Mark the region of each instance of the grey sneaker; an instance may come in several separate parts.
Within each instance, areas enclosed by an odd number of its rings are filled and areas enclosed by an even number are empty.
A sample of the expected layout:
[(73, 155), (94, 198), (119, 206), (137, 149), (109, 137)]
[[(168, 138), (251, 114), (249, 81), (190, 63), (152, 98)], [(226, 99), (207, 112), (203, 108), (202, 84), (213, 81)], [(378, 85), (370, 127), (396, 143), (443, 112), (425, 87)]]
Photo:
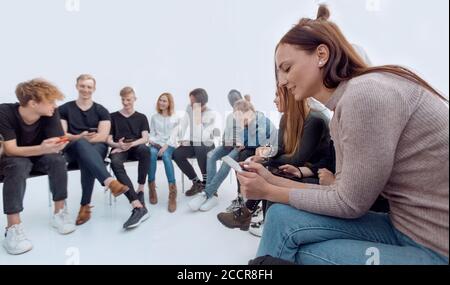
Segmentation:
[(145, 202), (144, 191), (140, 191), (137, 193), (138, 199), (143, 206), (143, 207), (147, 207), (145, 205)]
[(144, 207), (140, 208), (134, 208), (130, 217), (124, 224), (123, 227), (125, 229), (130, 229), (138, 226), (149, 217), (149, 215), (148, 210)]

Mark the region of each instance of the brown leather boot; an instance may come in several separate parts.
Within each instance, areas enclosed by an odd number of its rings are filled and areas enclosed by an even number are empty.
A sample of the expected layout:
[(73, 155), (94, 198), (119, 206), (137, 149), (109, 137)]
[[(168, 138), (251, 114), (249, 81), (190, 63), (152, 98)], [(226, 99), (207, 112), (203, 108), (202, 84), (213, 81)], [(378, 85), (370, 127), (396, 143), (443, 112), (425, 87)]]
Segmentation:
[(220, 222), (225, 226), (229, 228), (238, 228), (241, 230), (247, 231), (249, 228), (252, 216), (250, 211), (244, 205), (232, 212), (223, 212), (218, 214), (217, 217)]
[(176, 202), (177, 194), (177, 188), (175, 184), (169, 184), (169, 194), (168, 211), (171, 213), (175, 212), (177, 206)]
[(155, 182), (148, 182), (149, 194), (149, 200), (151, 204), (157, 204), (158, 201), (157, 196), (156, 190), (156, 186)]
[(76, 220), (76, 225), (81, 225), (85, 223), (90, 219), (91, 215), (91, 208), (93, 208), (93, 206), (90, 206), (89, 204), (87, 205), (81, 206)]
[(109, 185), (109, 187), (108, 187), (114, 197), (116, 197), (128, 191), (129, 189), (129, 187), (119, 182), (118, 180), (114, 179)]

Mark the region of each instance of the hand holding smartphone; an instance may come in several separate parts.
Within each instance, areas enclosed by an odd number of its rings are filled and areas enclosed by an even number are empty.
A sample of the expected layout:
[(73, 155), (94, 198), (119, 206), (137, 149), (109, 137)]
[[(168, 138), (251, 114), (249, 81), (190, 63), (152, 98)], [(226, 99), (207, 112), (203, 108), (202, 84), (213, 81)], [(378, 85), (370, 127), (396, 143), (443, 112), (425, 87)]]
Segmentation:
[(301, 180), (297, 176), (288, 172), (286, 172), (275, 167), (269, 167), (268, 169), (273, 175), (288, 179), (297, 181)]
[(237, 172), (239, 173), (245, 171), (240, 165), (239, 163), (229, 156), (226, 156), (222, 158), (222, 161), (228, 165)]
[(60, 136), (59, 139), (58, 143), (64, 143), (69, 141), (69, 140), (68, 136)]

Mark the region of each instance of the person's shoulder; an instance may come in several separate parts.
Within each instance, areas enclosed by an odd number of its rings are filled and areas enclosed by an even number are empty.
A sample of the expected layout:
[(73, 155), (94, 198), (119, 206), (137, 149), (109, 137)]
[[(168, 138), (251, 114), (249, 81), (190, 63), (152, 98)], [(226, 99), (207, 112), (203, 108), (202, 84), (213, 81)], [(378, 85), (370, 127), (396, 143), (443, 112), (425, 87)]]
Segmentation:
[(17, 103), (1, 103), (0, 106), (0, 110), (2, 111), (6, 111), (13, 110), (19, 106), (19, 104)]
[(17, 103), (4, 103), (0, 104), (0, 115), (5, 118), (9, 117), (10, 118), (14, 117), (15, 111), (16, 113), (19, 106), (19, 104)]
[(143, 119), (147, 119), (147, 116), (144, 114), (137, 111), (135, 111), (135, 116), (138, 118)]
[(120, 116), (120, 112), (119, 111), (115, 111), (115, 112), (110, 113), (111, 118), (116, 118)]
[(155, 113), (153, 113), (150, 118), (152, 119), (150, 120), (157, 120), (162, 116), (157, 112)]
[(76, 101), (74, 100), (70, 101), (67, 101), (69, 102), (63, 103), (63, 104), (59, 106), (59, 108), (74, 107), (76, 106)]
[(102, 109), (106, 110), (108, 109), (101, 104), (96, 102), (93, 103), (96, 108), (98, 109)]
[(96, 102), (94, 102), (94, 108), (93, 108), (98, 115), (99, 113), (104, 115), (108, 115), (109, 116), (110, 114), (107, 108), (100, 104)]
[(314, 127), (326, 127), (328, 123), (328, 121), (322, 113), (315, 111), (310, 111), (305, 121), (305, 127), (311, 126)]
[(342, 106), (355, 107), (355, 105), (380, 104), (386, 104), (393, 103), (392, 99), (397, 98), (399, 93), (404, 93), (404, 88), (411, 87), (411, 82), (408, 82), (408, 80), (396, 75), (384, 72), (373, 72), (353, 78), (347, 82), (343, 96), (341, 101), (338, 105)]
[(392, 92), (400, 92), (400, 93), (404, 90), (417, 90), (419, 87), (419, 85), (404, 77), (388, 72), (373, 72), (355, 77), (348, 81), (346, 88), (346, 93), (356, 93), (351, 91), (357, 91), (357, 93), (364, 93), (369, 95), (371, 91), (375, 91), (376, 94), (381, 97), (385, 97), (384, 94), (381, 94), (380, 90)]

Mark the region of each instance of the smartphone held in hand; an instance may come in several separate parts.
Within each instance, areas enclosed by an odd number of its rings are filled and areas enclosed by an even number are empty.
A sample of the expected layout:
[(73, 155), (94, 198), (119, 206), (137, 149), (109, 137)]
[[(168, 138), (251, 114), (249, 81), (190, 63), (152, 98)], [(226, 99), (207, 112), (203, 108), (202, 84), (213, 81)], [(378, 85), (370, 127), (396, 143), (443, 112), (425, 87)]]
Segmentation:
[(60, 136), (59, 139), (58, 143), (64, 143), (69, 141), (69, 140), (68, 136)]
[(226, 156), (222, 158), (222, 161), (228, 165), (233, 169), (239, 173), (245, 171), (236, 160), (235, 160), (229, 156)]

